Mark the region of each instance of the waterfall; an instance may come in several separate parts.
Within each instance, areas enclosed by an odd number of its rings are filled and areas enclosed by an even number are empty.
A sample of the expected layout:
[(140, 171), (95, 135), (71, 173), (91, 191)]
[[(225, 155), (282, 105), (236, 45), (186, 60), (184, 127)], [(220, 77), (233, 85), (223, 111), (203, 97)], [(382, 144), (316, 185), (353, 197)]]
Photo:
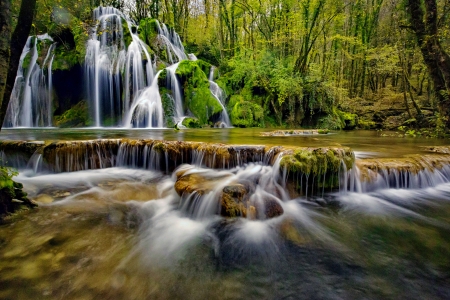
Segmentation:
[(180, 121), (184, 116), (183, 103), (181, 88), (180, 84), (176, 76), (176, 70), (178, 67), (179, 63), (176, 63), (166, 68), (167, 72), (167, 85), (170, 89), (172, 92), (172, 97), (174, 102), (175, 112), (175, 123)]
[[(111, 7), (99, 7), (94, 10), (94, 19), (97, 23), (88, 42), (85, 60), (85, 69), (89, 103), (93, 112), (94, 123), (97, 128), (106, 124), (119, 124), (121, 116), (128, 114), (134, 100), (141, 91), (153, 81), (154, 71), (151, 62), (151, 57), (144, 44), (135, 33), (129, 29), (134, 25), (118, 10)], [(124, 39), (124, 34), (129, 34), (133, 41), (127, 46)], [(125, 21), (128, 32), (124, 32), (124, 25)], [(122, 103), (122, 91), (124, 96), (124, 100)], [(123, 79), (121, 73), (126, 74)]]
[[(30, 36), (27, 41), (20, 57), (19, 66), (4, 123), (4, 127), (46, 127), (52, 125), (52, 96), (53, 92), (51, 68), (53, 60), (55, 44), (53, 43), (48, 47), (45, 58), (41, 64), (39, 62), (38, 43), (53, 42), (52, 38), (47, 34), (44, 35)], [(25, 70), (24, 66), (24, 62), (29, 56), (29, 63)], [(47, 73), (45, 71), (47, 66)]]
[(178, 62), (182, 60), (186, 60), (187, 58), (185, 51), (180, 38), (178, 34), (172, 29), (167, 28), (166, 24), (161, 24), (157, 21), (157, 26), (159, 35), (166, 46), (167, 54), (170, 64), (175, 63), (173, 55), (177, 56), (176, 57)]
[(137, 94), (133, 103), (127, 113), (124, 124), (125, 127), (154, 127), (159, 128), (163, 127), (163, 112), (161, 98), (159, 91), (158, 82), (159, 75), (162, 71), (159, 71), (154, 78), (152, 83), (149, 87), (142, 91)]
[(221, 106), (223, 110), (222, 111), (221, 116), (219, 120), (219, 127), (231, 127), (231, 122), (227, 111), (225, 105), (225, 95), (223, 91), (218, 85), (217, 83), (213, 81), (214, 77), (214, 71), (215, 67), (213, 65), (210, 70), (209, 76), (210, 90), (212, 94)]

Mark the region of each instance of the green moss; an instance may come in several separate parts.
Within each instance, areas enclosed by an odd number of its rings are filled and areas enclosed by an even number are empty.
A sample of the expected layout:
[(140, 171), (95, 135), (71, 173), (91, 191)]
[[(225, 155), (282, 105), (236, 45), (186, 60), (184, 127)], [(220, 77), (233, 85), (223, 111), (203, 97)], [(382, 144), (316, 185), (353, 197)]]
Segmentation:
[(281, 167), (286, 168), (289, 172), (298, 173), (302, 173), (308, 175), (316, 175), (333, 174), (338, 173), (342, 163), (344, 163), (349, 170), (352, 167), (354, 162), (354, 154), (348, 149), (326, 148), (308, 148), (304, 149), (297, 149), (293, 154), (284, 156), (281, 161)]
[(87, 102), (83, 100), (81, 101), (70, 109), (66, 111), (60, 116), (55, 116), (55, 125), (62, 128), (77, 127), (82, 127), (90, 125), (91, 121), (89, 117), (89, 112)]
[(132, 37), (130, 32), (130, 28), (128, 27), (128, 23), (124, 20), (122, 20), (122, 21), (123, 39), (125, 44), (125, 48), (128, 48), (132, 41)]
[(194, 118), (190, 118), (188, 117), (183, 120), (182, 125), (186, 126), (188, 128), (201, 128), (201, 125), (198, 119)]
[(343, 129), (349, 130), (353, 129), (357, 126), (358, 122), (358, 116), (355, 114), (350, 113), (341, 111), (338, 111), (338, 113), (342, 121), (343, 125)]
[(375, 129), (376, 127), (376, 123), (373, 121), (366, 120), (362, 119), (359, 119), (358, 122), (358, 127), (362, 129)]
[(209, 82), (206, 75), (199, 66), (196, 61), (191, 61), (185, 60), (179, 63), (176, 73), (179, 77), (183, 86), (185, 104), (197, 119), (198, 118), (201, 124), (207, 124), (213, 117), (218, 115), (222, 111), (222, 107), (212, 95), (209, 89)]
[(206, 75), (209, 79), (209, 73), (212, 66), (211, 64), (207, 62), (200, 59), (197, 59), (196, 63)]
[[(164, 113), (164, 119), (166, 127), (173, 127), (175, 124), (173, 118), (175, 114), (175, 109), (173, 101), (171, 97), (170, 96), (170, 90), (167, 89), (163, 87), (159, 89), (160, 94)], [(164, 85), (160, 85), (158, 86), (162, 86)]]
[(152, 18), (145, 18), (140, 21), (138, 30), (138, 34), (141, 40), (145, 42), (146, 44), (151, 45), (158, 34), (158, 31), (157, 20)]
[(70, 22), (67, 26), (62, 26), (55, 29), (53, 35), (58, 36), (63, 32), (67, 33), (61, 36), (68, 37), (69, 35), (71, 40), (73, 37), (74, 46), (70, 45), (70, 42), (59, 42), (55, 50), (55, 55), (52, 67), (53, 70), (67, 70), (71, 68), (76, 64), (81, 64), (84, 62), (86, 54), (86, 44), (89, 38), (88, 33), (85, 28), (89, 27), (84, 23), (75, 17), (71, 17)]
[[(256, 104), (248, 101), (239, 100), (232, 109), (230, 117), (231, 117), (231, 122), (233, 126), (240, 127), (263, 127), (264, 113), (263, 108)], [(235, 101), (235, 99), (232, 100)]]

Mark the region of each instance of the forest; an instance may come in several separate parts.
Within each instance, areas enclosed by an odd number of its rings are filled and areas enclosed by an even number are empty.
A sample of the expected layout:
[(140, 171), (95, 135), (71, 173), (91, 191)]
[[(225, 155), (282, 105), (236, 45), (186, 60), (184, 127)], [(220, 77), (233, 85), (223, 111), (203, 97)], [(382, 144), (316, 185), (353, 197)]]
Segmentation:
[[(140, 34), (151, 20), (156, 19), (174, 29), (179, 35), (187, 53), (193, 53), (200, 61), (217, 67), (214, 77), (226, 95), (226, 108), (234, 127), (280, 127), (289, 128), (364, 129), (401, 130), (428, 136), (444, 136), (450, 125), (450, 2), (443, 0), (360, 0), (356, 1), (302, 0), (176, 0), (110, 1), (26, 0), (22, 3), (35, 2), (36, 8), (31, 11), (32, 19), (29, 35), (49, 34), (57, 44), (54, 69), (66, 70), (82, 65), (86, 54), (85, 44), (93, 24), (92, 11), (98, 6), (111, 6), (123, 11), (136, 27)], [(13, 0), (11, 4), (11, 28), (16, 28), (21, 2)], [(56, 118), (79, 102), (80, 98), (54, 108)], [(164, 69), (164, 54), (156, 52), (156, 57), (160, 57), (157, 68)]]

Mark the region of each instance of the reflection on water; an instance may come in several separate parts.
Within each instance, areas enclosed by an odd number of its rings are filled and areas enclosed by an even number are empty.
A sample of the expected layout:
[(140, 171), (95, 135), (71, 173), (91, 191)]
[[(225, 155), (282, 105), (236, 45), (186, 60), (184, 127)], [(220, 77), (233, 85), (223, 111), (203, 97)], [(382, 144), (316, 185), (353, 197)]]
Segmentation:
[[(173, 188), (175, 178), (155, 171), (120, 168), (31, 176), (21, 173), (17, 180), (23, 183), (31, 198), (41, 202), (40, 207), (13, 218), (0, 227), (0, 299), (7, 299), (214, 299), (271, 299), (290, 298), (344, 299), (369, 298), (446, 299), (450, 292), (450, 183), (420, 190), (382, 189), (365, 194), (343, 192), (328, 194), (312, 202), (303, 198), (285, 199), (281, 203), (285, 212), (282, 216), (267, 220), (227, 219), (213, 214), (199, 218), (182, 210), (180, 199)], [(255, 176), (254, 171), (262, 167), (250, 165), (230, 171), (231, 176)], [(261, 175), (255, 181), (256, 187), (268, 193), (273, 192)]]
[(411, 138), (381, 137), (377, 131), (341, 131), (323, 135), (288, 136), (276, 137), (260, 136), (261, 132), (271, 131), (271, 129), (250, 128), (246, 129), (234, 128), (189, 129), (177, 131), (170, 129), (109, 129), (105, 128), (99, 129), (90, 128), (80, 129), (50, 129), (44, 128), (40, 129), (29, 128), (25, 129), (3, 129), (0, 133), (0, 140), (69, 140), (121, 138), (190, 141), (195, 141), (230, 144), (265, 145), (302, 146), (308, 147), (340, 145), (350, 147), (355, 151), (359, 151), (363, 157), (367, 151), (369, 156), (387, 156), (391, 157), (420, 152), (420, 146), (429, 146), (448, 145), (448, 141), (441, 139)]

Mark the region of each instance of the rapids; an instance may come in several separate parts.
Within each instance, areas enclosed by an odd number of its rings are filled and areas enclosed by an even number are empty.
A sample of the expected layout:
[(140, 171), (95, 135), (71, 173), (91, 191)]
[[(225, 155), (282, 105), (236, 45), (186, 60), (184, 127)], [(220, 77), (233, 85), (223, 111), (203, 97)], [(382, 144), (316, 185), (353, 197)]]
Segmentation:
[[(260, 137), (253, 132), (241, 131), (242, 136), (251, 135), (248, 144), (267, 142), (265, 146), (234, 146), (193, 142), (213, 132), (224, 134), (220, 139), (234, 142), (233, 129), (212, 129), (204, 131), (130, 131), (125, 139), (85, 141), (91, 137), (104, 138), (111, 134), (106, 131), (78, 131), (80, 141), (23, 143), (13, 142), (34, 134), (34, 140), (44, 140), (48, 132), (44, 130), (29, 131), (11, 130), (1, 134), (2, 161), (15, 162), (20, 171), (15, 180), (22, 183), (29, 197), (39, 203), (38, 208), (8, 217), (0, 227), (0, 298), (87, 299), (178, 299), (309, 298), (332, 299), (379, 298), (446, 299), (450, 292), (450, 218), (450, 180), (448, 148), (437, 140), (402, 140), (391, 154), (396, 160), (389, 160), (383, 147), (397, 143), (396, 139), (386, 139), (359, 132), (367, 144), (355, 149), (356, 161), (349, 170), (343, 163), (336, 172), (339, 180), (338, 188), (309, 188), (307, 195), (295, 186), (312, 184), (313, 175), (301, 174), (296, 179), (281, 166), (282, 157), (289, 154), (291, 147), (336, 147), (338, 141), (345, 146), (359, 142), (345, 133), (323, 136), (288, 137), (281, 143), (279, 138)], [(222, 191), (237, 184), (244, 185), (249, 193), (246, 217), (227, 218), (221, 211)], [(55, 157), (51, 149), (59, 149), (60, 161), (69, 162), (69, 168), (43, 167), (42, 161)], [(281, 207), (281, 215), (268, 217), (262, 213), (269, 202)], [(192, 175), (199, 180), (180, 193), (177, 182)], [(21, 148), (27, 155), (18, 157), (5, 150), (8, 143), (15, 143), (16, 155)], [(54, 130), (52, 135), (61, 134), (62, 140), (72, 138), (69, 133)], [(87, 155), (87, 162), (74, 167), (83, 153)], [(176, 157), (171, 149), (175, 142), (179, 146)], [(147, 140), (132, 139), (130, 135), (145, 136)], [(285, 147), (271, 147), (269, 141)], [(160, 149), (160, 159), (152, 149)], [(421, 147), (427, 144), (443, 147)]]

